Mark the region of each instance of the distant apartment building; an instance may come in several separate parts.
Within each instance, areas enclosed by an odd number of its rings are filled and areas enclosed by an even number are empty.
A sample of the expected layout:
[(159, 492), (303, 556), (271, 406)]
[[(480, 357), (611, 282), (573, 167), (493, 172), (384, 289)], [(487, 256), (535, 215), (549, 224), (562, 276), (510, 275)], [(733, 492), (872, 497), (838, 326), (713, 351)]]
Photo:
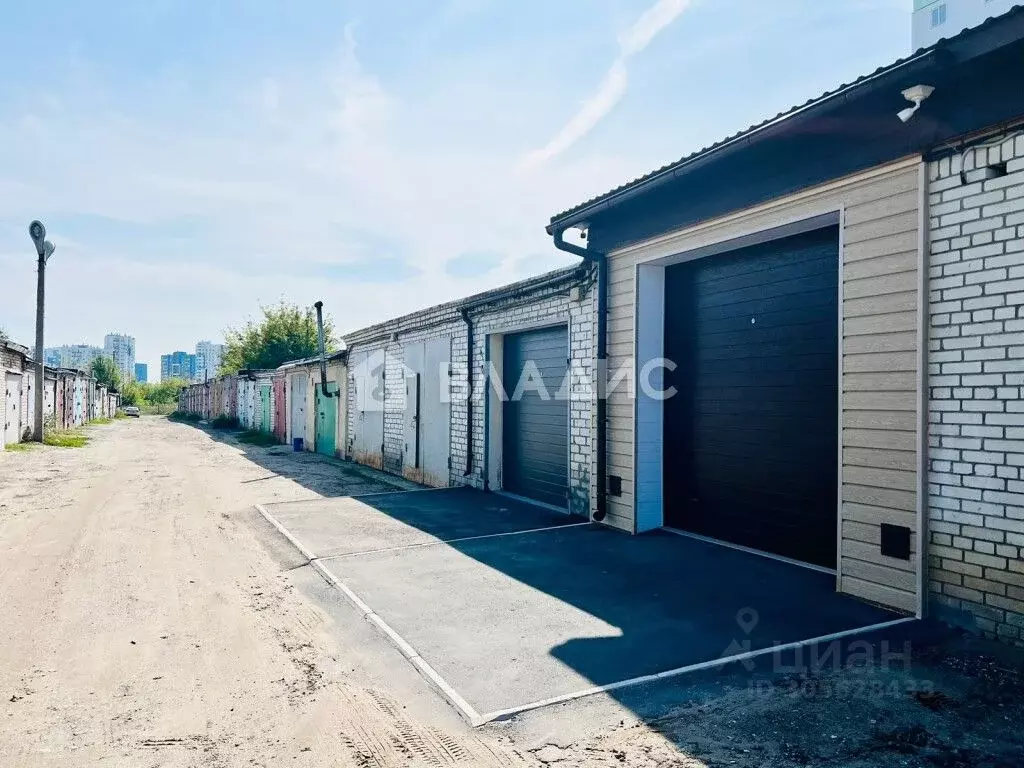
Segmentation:
[(1021, 0), (914, 0), (912, 23), (912, 48), (916, 50), (930, 46), (942, 38), (951, 38), (966, 29), (980, 25), (988, 18), (1002, 15), (1015, 6), (1021, 4)]
[(104, 352), (107, 357), (111, 358), (120, 372), (122, 379), (126, 381), (134, 378), (135, 352), (135, 341), (133, 337), (122, 334), (111, 333), (106, 335), (104, 341)]
[(183, 351), (177, 351), (161, 356), (161, 380), (165, 381), (171, 378), (179, 378), (193, 381), (196, 377), (196, 356)]
[(44, 365), (53, 369), (58, 367), (88, 370), (95, 359), (105, 355), (104, 350), (98, 347), (84, 344), (74, 344), (44, 349)]
[(134, 368), (134, 377), (137, 382), (144, 383), (148, 383), (148, 365), (145, 363), (135, 363)]
[(201, 341), (196, 344), (195, 356), (196, 360), (196, 370), (195, 375), (198, 380), (202, 381), (216, 376), (221, 364), (225, 346), (208, 341)]

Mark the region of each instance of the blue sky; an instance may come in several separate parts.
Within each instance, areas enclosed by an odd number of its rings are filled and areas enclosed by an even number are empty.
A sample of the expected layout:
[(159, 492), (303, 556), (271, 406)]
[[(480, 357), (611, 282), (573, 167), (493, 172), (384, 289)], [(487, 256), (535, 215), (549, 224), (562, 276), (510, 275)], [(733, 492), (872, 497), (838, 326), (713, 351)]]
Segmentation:
[(136, 0), (131, 3), (40, 0), (5, 7), (0, 52), (0, 323), (14, 339), (31, 344), (34, 324), (34, 256), (25, 230), (30, 219), (42, 218), (58, 248), (48, 271), (47, 344), (98, 342), (111, 330), (135, 335), (139, 360), (156, 368), (160, 354), (215, 338), (280, 297), (306, 305), (322, 298), (340, 330), (355, 329), (411, 310), (511, 281), (571, 261), (553, 249), (542, 228), (552, 214), (908, 53), (911, 0), (516, 0), (294, 0)]

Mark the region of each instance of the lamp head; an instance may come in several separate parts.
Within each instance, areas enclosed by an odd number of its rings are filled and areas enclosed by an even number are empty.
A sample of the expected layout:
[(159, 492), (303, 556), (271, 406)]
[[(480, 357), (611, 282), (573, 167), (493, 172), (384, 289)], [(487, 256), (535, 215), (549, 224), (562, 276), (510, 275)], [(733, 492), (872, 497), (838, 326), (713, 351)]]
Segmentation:
[(44, 252), (43, 248), (46, 235), (46, 230), (44, 225), (39, 220), (33, 220), (29, 226), (29, 233), (39, 256), (43, 256)]

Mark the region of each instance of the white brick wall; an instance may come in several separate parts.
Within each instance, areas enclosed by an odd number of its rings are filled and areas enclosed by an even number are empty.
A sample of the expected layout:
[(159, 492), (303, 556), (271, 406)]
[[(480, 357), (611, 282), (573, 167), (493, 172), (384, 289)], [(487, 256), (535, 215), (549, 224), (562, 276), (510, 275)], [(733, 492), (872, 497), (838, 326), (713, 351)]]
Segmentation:
[[(931, 599), (939, 615), (992, 636), (1024, 644), (1024, 402), (1021, 397), (1024, 386), (1024, 136), (1009, 136), (992, 148), (969, 151), (964, 155), (965, 184), (961, 178), (960, 155), (930, 163), (929, 454), (929, 568)], [(1005, 163), (1006, 175), (1001, 175), (986, 167)]]
[[(474, 381), (476, 385), (473, 409), (473, 475), (464, 477), (467, 409), (465, 401), (453, 403), (452, 453), (453, 457), (453, 482), (483, 487), (485, 417), (484, 394), (487, 335), (537, 325), (565, 322), (569, 328), (570, 365), (573, 374), (570, 380), (575, 393), (592, 393), (593, 362), (596, 357), (595, 343), (596, 293), (594, 285), (590, 289), (579, 301), (571, 301), (564, 290), (543, 299), (518, 302), (474, 314)], [(569, 402), (569, 478), (570, 510), (576, 514), (587, 515), (595, 497), (593, 440), (594, 428), (592, 400), (575, 398)], [(466, 338), (463, 334), (457, 358), (453, 347), (453, 364), (464, 370), (466, 363), (465, 346)]]

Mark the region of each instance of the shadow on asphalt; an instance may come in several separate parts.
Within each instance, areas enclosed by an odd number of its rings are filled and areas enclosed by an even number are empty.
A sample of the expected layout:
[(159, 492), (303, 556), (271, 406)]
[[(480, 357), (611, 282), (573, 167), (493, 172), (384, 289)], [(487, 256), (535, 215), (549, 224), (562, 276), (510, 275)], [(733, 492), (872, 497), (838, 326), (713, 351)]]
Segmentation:
[[(236, 433), (202, 427), (214, 439), (238, 449), (264, 472), (246, 483), (283, 476), (326, 498), (379, 494), (359, 499), (369, 514), (444, 544), (405, 550), (377, 565), (352, 541), (353, 557), (326, 561), (359, 586), (355, 590), (403, 634), (459, 688), (472, 689), (475, 680), (508, 694), (504, 701), (527, 704), (559, 665), (598, 686), (687, 664), (889, 620), (897, 615), (835, 593), (832, 577), (771, 560), (662, 533), (632, 537), (595, 526), (568, 528), (541, 537), (512, 535), (472, 540), (472, 536), (514, 531), (516, 524), (495, 515), (522, 512), (521, 530), (563, 522), (546, 511), (466, 489), (435, 493), (389, 493), (418, 486), (360, 465), (278, 446), (262, 447), (239, 442)], [(720, 741), (734, 738), (792, 765), (872, 755), (865, 764), (881, 764), (910, 755), (987, 755), (961, 743), (963, 708), (935, 713), (931, 708), (947, 700), (929, 694), (937, 685), (972, 706), (972, 727), (983, 733), (1002, 726), (1005, 691), (1024, 687), (992, 684), (984, 655), (965, 656), (954, 648), (959, 635), (934, 622), (920, 621), (742, 660), (662, 680), (609, 690), (606, 695), (647, 722), (682, 753), (711, 760), (721, 756)], [(545, 602), (603, 622), (613, 629), (599, 637), (559, 624), (563, 639), (552, 643)], [(462, 670), (439, 661), (453, 655), (451, 636), (433, 629), (448, 630), (479, 645), (482, 656)], [(499, 674), (520, 664), (531, 653), (545, 661), (521, 691)], [(707, 710), (720, 695), (739, 695), (742, 703), (724, 721)], [(577, 701), (576, 712), (596, 712), (603, 706), (600, 697)], [(446, 567), (453, 557), (473, 561), (463, 577)], [(485, 586), (488, 572), (505, 579), (498, 592)]]

